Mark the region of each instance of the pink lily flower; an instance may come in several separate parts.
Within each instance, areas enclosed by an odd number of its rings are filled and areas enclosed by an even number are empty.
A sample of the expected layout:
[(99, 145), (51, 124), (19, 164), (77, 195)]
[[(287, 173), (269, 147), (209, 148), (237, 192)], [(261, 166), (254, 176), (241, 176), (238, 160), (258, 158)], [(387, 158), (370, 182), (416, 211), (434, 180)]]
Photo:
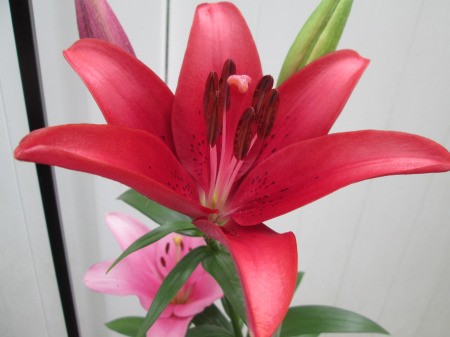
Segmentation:
[[(192, 249), (205, 244), (202, 238), (187, 237), (176, 234), (170, 234), (157, 242), (128, 256), (108, 273), (106, 272), (114, 260), (106, 261), (95, 264), (87, 272), (84, 279), (85, 285), (94, 291), (116, 295), (136, 295), (144, 309), (148, 310), (157, 291), (170, 270)], [(147, 333), (147, 337), (180, 337), (185, 335), (191, 319), (215, 301), (223, 296), (221, 289), (215, 280), (199, 265), (162, 314)], [(149, 231), (147, 227), (132, 217), (124, 214), (112, 213), (107, 215), (106, 221), (122, 250), (126, 249), (130, 244)]]
[(234, 259), (243, 288), (249, 327), (254, 337), (270, 337), (280, 324), (288, 308), (294, 291), (297, 268), (297, 253), (295, 237), (292, 233), (279, 234), (266, 227), (263, 222), (307, 204), (352, 183), (384, 175), (450, 171), (450, 153), (432, 140), (409, 134), (374, 130), (328, 134), (369, 61), (349, 50), (335, 52), (308, 65), (274, 90), (271, 77), (263, 77), (258, 53), (249, 29), (240, 12), (231, 3), (203, 4), (197, 8), (175, 94), (149, 69), (133, 56), (104, 41), (86, 39), (77, 42), (64, 53), (66, 58), (88, 87), (103, 112), (108, 125), (66, 125), (47, 128), (33, 132), (22, 140), (15, 153), (17, 159), (48, 164), (100, 175), (126, 184), (160, 204), (188, 215), (203, 232), (226, 246)]

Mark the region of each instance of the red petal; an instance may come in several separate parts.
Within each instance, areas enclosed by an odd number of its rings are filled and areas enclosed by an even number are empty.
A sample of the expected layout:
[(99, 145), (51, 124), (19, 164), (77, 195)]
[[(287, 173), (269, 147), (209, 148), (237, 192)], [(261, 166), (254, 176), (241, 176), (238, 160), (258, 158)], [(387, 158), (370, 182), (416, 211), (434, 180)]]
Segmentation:
[(259, 163), (276, 151), (293, 143), (327, 134), (340, 113), (369, 62), (352, 50), (343, 50), (325, 56), (307, 66), (293, 76), (278, 88), (280, 96), (280, 103), (279, 112), (272, 132), (257, 161)]
[(134, 56), (134, 52), (130, 42), (118, 19), (106, 0), (75, 0), (77, 21), (80, 38), (95, 38), (107, 41), (120, 47)]
[(103, 113), (106, 120), (109, 124), (120, 125), (147, 131), (164, 141), (167, 145), (173, 149), (173, 144), (170, 118), (173, 99), (173, 94), (159, 77), (137, 59), (115, 46), (100, 40), (90, 39), (81, 39), (64, 52), (65, 57), (87, 86)]
[(418, 136), (399, 132), (377, 131), (360, 131), (353, 132), (333, 134), (293, 144), (274, 154), (250, 171), (240, 185), (228, 206), (228, 211), (239, 224), (252, 225), (288, 212), (318, 199), (352, 183), (376, 177), (397, 174), (407, 174), (450, 171), (450, 153), (440, 145), (428, 139)]
[(261, 76), (261, 67), (259, 57), (253, 39), (246, 23), (238, 9), (230, 3), (217, 3), (215, 4), (204, 4), (197, 7), (184, 59), (181, 70), (175, 98), (172, 121), (175, 145), (178, 156), (183, 164), (188, 170), (202, 185), (206, 189), (209, 183), (209, 148), (206, 142), (206, 129), (203, 108), (203, 96), (207, 77), (211, 71), (216, 71), (220, 76), (224, 62), (231, 57), (236, 64), (238, 73), (247, 75), (253, 78), (254, 86)]
[(221, 242), (229, 250), (237, 268), (243, 289), (245, 300), (249, 327), (254, 337), (271, 337), (282, 321), (288, 309), (294, 293), (297, 270), (297, 247), (295, 237), (293, 233), (278, 234), (263, 224), (259, 224), (251, 227), (242, 227), (232, 222), (221, 227), (207, 220), (199, 219), (194, 221), (195, 225), (207, 235)]
[(118, 126), (82, 124), (80, 125), (66, 125), (46, 128), (35, 131), (31, 133), (23, 139), (15, 151), (15, 155), (17, 159), (62, 167), (70, 169), (94, 174), (115, 180), (133, 188), (155, 201), (165, 206), (191, 216), (197, 216), (208, 213), (207, 209), (199, 205), (196, 185), (189, 174), (183, 168), (169, 149), (162, 142), (152, 135), (143, 131)]

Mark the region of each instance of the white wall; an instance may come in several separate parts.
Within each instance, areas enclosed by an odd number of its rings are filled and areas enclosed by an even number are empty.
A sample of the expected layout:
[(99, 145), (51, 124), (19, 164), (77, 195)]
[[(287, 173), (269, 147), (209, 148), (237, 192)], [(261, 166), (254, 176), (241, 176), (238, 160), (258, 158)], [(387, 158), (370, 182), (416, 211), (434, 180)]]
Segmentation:
[[(272, 221), (270, 225), (279, 231), (292, 230), (298, 237), (301, 270), (306, 271), (306, 278), (294, 302), (336, 305), (365, 314), (382, 324), (396, 337), (427, 336), (445, 337), (450, 325), (447, 319), (450, 315), (450, 174), (383, 178), (351, 186), (308, 206)], [(340, 47), (354, 49), (372, 60), (370, 65), (333, 130), (386, 129), (417, 133), (435, 140), (450, 148), (450, 96), (448, 92), (450, 85), (450, 21), (450, 1), (397, 0), (355, 1)], [(114, 199), (126, 188), (103, 179), (56, 168), (60, 199), (74, 288), (83, 337), (111, 335), (103, 327), (104, 322), (122, 315), (143, 314), (136, 300), (108, 297), (87, 291), (82, 284), (83, 273), (92, 263), (116, 256), (119, 250), (103, 221), (104, 213), (114, 210), (131, 210)], [(61, 52), (77, 39), (73, 1), (40, 0), (33, 1), (49, 124), (53, 125), (77, 122), (102, 122), (100, 114), (79, 80), (62, 58)], [(302, 24), (318, 2), (313, 0), (251, 1), (236, 1), (247, 19), (260, 51), (264, 71), (276, 76), (288, 47)], [(166, 29), (166, 1), (127, 0), (111, 0), (140, 58), (160, 75), (164, 76)], [(196, 1), (170, 0), (169, 69), (168, 83), (174, 90)], [(9, 144), (2, 138), (2, 146), (14, 147), (18, 137)], [(19, 184), (28, 179), (26, 175), (18, 178)], [(10, 189), (2, 181), (1, 192)], [(43, 291), (37, 283), (36, 292)], [(24, 120), (14, 121), (20, 125)]]
[(1, 43), (0, 54), (0, 212), (1, 216), (0, 255), (0, 336), (11, 337), (19, 337), (32, 335), (42, 337), (62, 337), (67, 336), (65, 329), (46, 229), (35, 166), (17, 162), (13, 159), (12, 152), (19, 141), (28, 131), (27, 120), (17, 59), (8, 2), (0, 0), (0, 39)]

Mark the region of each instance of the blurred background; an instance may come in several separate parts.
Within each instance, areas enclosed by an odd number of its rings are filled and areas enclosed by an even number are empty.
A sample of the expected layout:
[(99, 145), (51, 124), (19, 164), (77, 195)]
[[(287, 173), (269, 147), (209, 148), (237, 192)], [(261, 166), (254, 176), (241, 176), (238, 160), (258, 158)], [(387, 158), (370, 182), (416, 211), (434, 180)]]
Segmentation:
[[(307, 274), (294, 299), (294, 304), (320, 304), (337, 306), (363, 314), (379, 323), (396, 337), (448, 337), (450, 326), (450, 178), (448, 174), (389, 177), (352, 185), (303, 208), (287, 214), (268, 223), (276, 232), (294, 231), (299, 247), (299, 269)], [(368, 1), (356, 0), (338, 49), (351, 48), (372, 61), (331, 132), (365, 129), (386, 129), (415, 133), (432, 139), (450, 148), (450, 4), (448, 0), (388, 0)], [(34, 165), (13, 161), (12, 151), (28, 130), (24, 101), (8, 2), (0, 0), (0, 61), (0, 142), (1, 166), (0, 205), (2, 217), (0, 244), (0, 336), (67, 336), (51, 256)], [(97, 177), (56, 168), (54, 173), (79, 327), (82, 337), (118, 336), (102, 324), (118, 317), (145, 314), (136, 298), (121, 298), (94, 293), (85, 288), (82, 281), (85, 271), (96, 262), (118, 256), (120, 250), (104, 221), (105, 213), (123, 210), (155, 226), (115, 198), (128, 188), (122, 185)], [(104, 123), (103, 118), (81, 81), (64, 60), (61, 52), (78, 39), (74, 3), (70, 0), (31, 0), (44, 98), (48, 125), (89, 122)], [(138, 57), (175, 89), (195, 7), (200, 1), (182, 0), (109, 0), (129, 36)], [(276, 77), (289, 47), (300, 28), (320, 1), (316, 0), (235, 1), (249, 24), (259, 50), (264, 72)]]

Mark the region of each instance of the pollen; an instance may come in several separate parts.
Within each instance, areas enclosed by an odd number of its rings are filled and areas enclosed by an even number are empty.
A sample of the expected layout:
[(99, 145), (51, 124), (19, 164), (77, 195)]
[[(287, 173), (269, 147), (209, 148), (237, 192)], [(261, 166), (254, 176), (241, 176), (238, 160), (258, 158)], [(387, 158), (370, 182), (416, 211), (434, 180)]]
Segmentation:
[(183, 242), (181, 241), (183, 241), (181, 236), (177, 235), (173, 237), (173, 241), (175, 245), (176, 246), (181, 248), (183, 244)]

